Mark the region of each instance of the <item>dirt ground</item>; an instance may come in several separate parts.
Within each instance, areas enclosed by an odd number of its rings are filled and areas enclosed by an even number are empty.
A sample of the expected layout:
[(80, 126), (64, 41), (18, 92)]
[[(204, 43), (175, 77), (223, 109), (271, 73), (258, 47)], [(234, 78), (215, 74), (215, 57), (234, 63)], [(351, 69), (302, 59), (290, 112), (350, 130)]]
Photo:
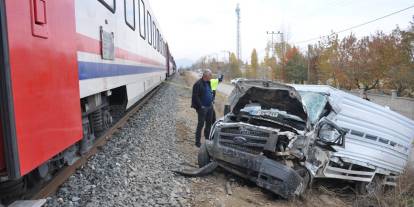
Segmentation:
[[(203, 177), (190, 178), (192, 181), (191, 191), (194, 196), (190, 198), (192, 206), (203, 207), (217, 206), (218, 207), (233, 206), (248, 207), (253, 206), (302, 207), (309, 207), (330, 206), (334, 207), (353, 206), (380, 206), (375, 200), (371, 201), (367, 201), (367, 199), (360, 200), (353, 192), (352, 187), (348, 184), (341, 183), (336, 180), (319, 183), (314, 184), (302, 199), (290, 201), (285, 200), (272, 193), (255, 186), (255, 184), (227, 172), (220, 168), (211, 174)], [(194, 136), (197, 119), (194, 109), (190, 109), (191, 97), (191, 86), (195, 82), (194, 78), (183, 75), (175, 78), (170, 84), (174, 84), (179, 92), (179, 101), (177, 119), (177, 134), (180, 150), (186, 161), (183, 165), (197, 167), (197, 159), (198, 149), (194, 145)], [(219, 93), (215, 102), (215, 106), (217, 117), (223, 116), (223, 106), (227, 99)], [(232, 191), (231, 196), (226, 190), (226, 183)]]

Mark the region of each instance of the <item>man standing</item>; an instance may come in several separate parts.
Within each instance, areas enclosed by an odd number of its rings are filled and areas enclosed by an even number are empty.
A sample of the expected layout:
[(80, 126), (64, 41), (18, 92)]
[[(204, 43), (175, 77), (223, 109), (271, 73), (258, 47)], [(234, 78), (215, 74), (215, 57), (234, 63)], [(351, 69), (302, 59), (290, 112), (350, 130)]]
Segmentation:
[(207, 69), (203, 73), (202, 78), (196, 82), (193, 86), (192, 93), (192, 102), (191, 107), (197, 111), (198, 117), (198, 122), (195, 137), (195, 145), (200, 148), (201, 142), (200, 143), (201, 135), (201, 131), (205, 123), (204, 131), (204, 135), (207, 140), (210, 133), (211, 126), (213, 121), (213, 115), (214, 111), (212, 103), (213, 101), (213, 95), (210, 84), (210, 80), (212, 76), (211, 70)]

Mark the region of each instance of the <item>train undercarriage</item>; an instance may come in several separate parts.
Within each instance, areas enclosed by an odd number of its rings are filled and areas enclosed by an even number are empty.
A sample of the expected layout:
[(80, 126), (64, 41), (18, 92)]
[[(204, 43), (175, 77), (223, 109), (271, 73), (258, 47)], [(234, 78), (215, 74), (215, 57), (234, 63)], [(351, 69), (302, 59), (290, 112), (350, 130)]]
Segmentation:
[(82, 116), (83, 138), (79, 141), (43, 164), (26, 175), (16, 180), (9, 179), (7, 176), (0, 176), (0, 203), (7, 204), (17, 199), (27, 199), (43, 185), (49, 181), (63, 167), (72, 165), (83, 155), (89, 151), (97, 140), (116, 120), (120, 118), (125, 111), (127, 102), (126, 91), (126, 86), (115, 88), (115, 89), (97, 94), (81, 99)]

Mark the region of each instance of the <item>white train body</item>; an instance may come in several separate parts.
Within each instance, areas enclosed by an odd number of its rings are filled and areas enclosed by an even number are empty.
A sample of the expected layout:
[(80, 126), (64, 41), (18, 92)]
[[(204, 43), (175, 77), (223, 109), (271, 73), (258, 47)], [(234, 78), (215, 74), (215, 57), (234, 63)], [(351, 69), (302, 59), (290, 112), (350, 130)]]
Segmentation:
[[(166, 60), (169, 54), (165, 47), (165, 43), (159, 30), (159, 26), (155, 18), (147, 0), (118, 0), (114, 1), (110, 0), (75, 0), (76, 22), (76, 30), (78, 38), (78, 52), (77, 52), (79, 72), (80, 98), (87, 97), (105, 91), (122, 86), (126, 86), (128, 102), (127, 108), (134, 104), (145, 94), (159, 84), (165, 79), (167, 67)], [(114, 60), (105, 60), (102, 56), (101, 48), (97, 48), (101, 43), (101, 30), (113, 34), (114, 40)], [(127, 11), (134, 13), (134, 21), (130, 18), (128, 24), (126, 15)], [(107, 8), (104, 3), (111, 4), (115, 3), (114, 8), (115, 12), (111, 11), (111, 5)], [(142, 5), (145, 5), (145, 16), (140, 13), (144, 10)], [(152, 18), (149, 22), (149, 14)], [(152, 23), (150, 27), (148, 23)]]

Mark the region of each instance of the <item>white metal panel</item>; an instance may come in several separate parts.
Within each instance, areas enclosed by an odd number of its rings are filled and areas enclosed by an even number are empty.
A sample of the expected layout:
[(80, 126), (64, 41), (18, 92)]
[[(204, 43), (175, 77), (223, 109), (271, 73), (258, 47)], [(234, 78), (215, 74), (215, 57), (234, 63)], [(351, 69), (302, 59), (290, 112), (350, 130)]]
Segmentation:
[(144, 81), (141, 81), (139, 82), (127, 85), (127, 93), (128, 99), (127, 108), (128, 108), (138, 101), (138, 100), (144, 96), (145, 92), (144, 85)]
[[(367, 163), (376, 167), (384, 169), (393, 172), (402, 172), (406, 166), (411, 149), (411, 145), (414, 137), (414, 121), (387, 108), (368, 101), (356, 96), (328, 86), (300, 85), (291, 85), (299, 91), (308, 91), (321, 92), (329, 94), (329, 102), (333, 107), (337, 114), (331, 120), (343, 128), (350, 129), (345, 138), (345, 148), (337, 147), (338, 152), (334, 153), (335, 156), (344, 157), (354, 160)], [(352, 134), (352, 130), (363, 132), (362, 136)], [(368, 139), (367, 135), (377, 137), (375, 140)], [(380, 139), (387, 142), (383, 144)]]
[(152, 76), (141, 80), (135, 83), (127, 85), (127, 93), (128, 99), (127, 108), (131, 107), (133, 105), (149, 92), (162, 82), (162, 77), (159, 75), (154, 75)]

